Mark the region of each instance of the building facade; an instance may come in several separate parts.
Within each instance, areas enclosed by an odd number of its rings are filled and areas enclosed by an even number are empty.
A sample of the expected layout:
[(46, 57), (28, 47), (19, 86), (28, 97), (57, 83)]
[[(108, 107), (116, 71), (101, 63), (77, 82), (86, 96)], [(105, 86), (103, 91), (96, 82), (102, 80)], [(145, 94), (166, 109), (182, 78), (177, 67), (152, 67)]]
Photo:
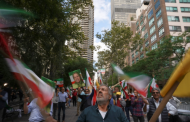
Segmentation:
[[(136, 11), (137, 19), (134, 29), (137, 33), (141, 34), (141, 37), (144, 38), (145, 42), (144, 42), (142, 47), (138, 47), (140, 51), (134, 50), (133, 49), (128, 57), (127, 55), (126, 61), (128, 65), (132, 65), (142, 58), (146, 57), (146, 53), (157, 48), (158, 48), (158, 44), (160, 44), (163, 37), (168, 35), (172, 35), (173, 39), (181, 33), (190, 29), (190, 0), (152, 0), (146, 5), (142, 5), (141, 8)], [(145, 51), (144, 48), (148, 48), (150, 50)], [(189, 47), (189, 45), (186, 46)]]
[(77, 53), (77, 55), (81, 55), (80, 56), (87, 59), (89, 63), (90, 62), (93, 63), (93, 49), (92, 51), (89, 47), (94, 45), (94, 8), (93, 8), (89, 6), (90, 7), (86, 7), (83, 11), (87, 14), (84, 16), (84, 19), (80, 20), (76, 17), (73, 19), (73, 23), (79, 23), (81, 28), (81, 30), (84, 34), (84, 36), (88, 39), (86, 40), (85, 40), (81, 43), (78, 44), (79, 47), (83, 49), (82, 50), (79, 54), (76, 49), (72, 47), (72, 43), (78, 41), (76, 40), (71, 40), (67, 42), (67, 44), (71, 50)]
[(111, 0), (111, 21), (116, 20), (120, 22), (125, 24), (127, 26), (129, 23), (132, 17), (134, 18), (136, 15), (136, 9), (140, 7), (141, 5), (141, 0)]

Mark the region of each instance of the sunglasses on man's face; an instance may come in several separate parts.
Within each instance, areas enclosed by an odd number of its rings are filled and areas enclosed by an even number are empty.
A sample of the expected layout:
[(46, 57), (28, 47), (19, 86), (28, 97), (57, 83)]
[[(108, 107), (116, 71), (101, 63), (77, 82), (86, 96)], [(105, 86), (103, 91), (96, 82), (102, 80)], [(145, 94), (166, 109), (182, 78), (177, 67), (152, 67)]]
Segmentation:
[(159, 94), (161, 92), (152, 92), (152, 94)]

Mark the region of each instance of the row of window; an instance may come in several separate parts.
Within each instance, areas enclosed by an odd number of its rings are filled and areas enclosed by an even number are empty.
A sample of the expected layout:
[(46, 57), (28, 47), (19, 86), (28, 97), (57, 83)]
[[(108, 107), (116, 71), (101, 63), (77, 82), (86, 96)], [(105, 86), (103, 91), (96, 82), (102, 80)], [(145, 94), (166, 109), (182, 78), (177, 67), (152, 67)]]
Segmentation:
[[(177, 7), (175, 7), (167, 6), (166, 9), (166, 11), (171, 12), (178, 12), (178, 11)], [(190, 7), (181, 7), (180, 10), (181, 8), (181, 12), (190, 12)]]
[[(180, 22), (179, 17), (180, 16), (167, 16), (168, 20), (168, 21), (173, 22)], [(185, 22), (190, 22), (190, 17), (182, 17), (184, 23)]]
[[(190, 3), (190, 0), (179, 0), (179, 3)], [(165, 2), (174, 3), (176, 3), (176, 0), (165, 0)]]
[[(181, 31), (181, 26), (174, 26), (170, 25), (169, 28), (170, 31), (181, 32), (182, 30)], [(185, 31), (190, 31), (190, 26), (186, 26), (184, 27)]]

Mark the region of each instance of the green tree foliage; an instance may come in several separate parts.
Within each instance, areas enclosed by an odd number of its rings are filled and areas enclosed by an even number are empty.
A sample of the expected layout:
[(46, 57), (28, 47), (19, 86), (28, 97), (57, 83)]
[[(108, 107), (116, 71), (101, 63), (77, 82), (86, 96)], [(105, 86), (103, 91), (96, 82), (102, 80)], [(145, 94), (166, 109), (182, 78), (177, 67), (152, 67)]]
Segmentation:
[[(75, 19), (79, 20), (87, 18), (84, 9), (89, 6), (93, 7), (91, 0), (66, 0), (68, 1), (62, 0), (39, 0), (41, 1), (33, 0), (2, 0), (11, 6), (33, 13), (37, 17), (30, 16), (19, 22), (17, 27), (10, 29), (12, 30), (12, 34), (19, 48), (19, 52), (22, 59), (39, 77), (46, 74), (46, 70), (51, 75), (45, 76), (51, 79), (55, 79), (57, 77), (62, 77), (63, 63), (68, 61), (70, 57), (76, 57), (76, 55), (68, 46), (65, 42), (70, 42), (70, 46), (76, 49), (80, 54), (81, 50), (78, 44), (82, 42), (87, 39), (81, 29), (79, 22), (73, 20)], [(76, 41), (70, 41), (74, 39)]]
[[(176, 37), (170, 36), (165, 37), (160, 41), (162, 42), (158, 42), (159, 48), (156, 49), (149, 52), (144, 59), (140, 60), (135, 64), (131, 65), (133, 66), (128, 66), (122, 69), (126, 72), (132, 71), (141, 72), (153, 77), (155, 76), (158, 82), (159, 81), (165, 81), (168, 79), (175, 68), (177, 64), (182, 58), (184, 55), (186, 51), (187, 46), (190, 42), (190, 34), (189, 32), (185, 32)], [(150, 50), (150, 47), (148, 47), (148, 48), (144, 50)]]
[(91, 80), (93, 78), (92, 76), (94, 75), (93, 71), (94, 69), (92, 64), (87, 61), (88, 60), (80, 57), (75, 57), (77, 58), (70, 58), (66, 61), (68, 62), (65, 62), (63, 66), (64, 66), (64, 71), (63, 75), (64, 81), (65, 86), (69, 86), (71, 85), (71, 81), (70, 80), (69, 75), (68, 73), (78, 69), (80, 69), (80, 70), (84, 79), (86, 76), (85, 67), (88, 71), (90, 76), (91, 76)]

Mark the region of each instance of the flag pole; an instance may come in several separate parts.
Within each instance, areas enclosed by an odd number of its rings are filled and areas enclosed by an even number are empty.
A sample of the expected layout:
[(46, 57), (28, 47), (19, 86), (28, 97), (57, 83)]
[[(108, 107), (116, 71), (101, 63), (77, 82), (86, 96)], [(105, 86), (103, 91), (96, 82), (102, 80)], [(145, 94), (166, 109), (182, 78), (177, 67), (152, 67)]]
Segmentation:
[(151, 118), (149, 122), (156, 122), (156, 121), (163, 110), (169, 100), (172, 96), (174, 92), (180, 83), (179, 83), (177, 80), (165, 96), (156, 110)]

